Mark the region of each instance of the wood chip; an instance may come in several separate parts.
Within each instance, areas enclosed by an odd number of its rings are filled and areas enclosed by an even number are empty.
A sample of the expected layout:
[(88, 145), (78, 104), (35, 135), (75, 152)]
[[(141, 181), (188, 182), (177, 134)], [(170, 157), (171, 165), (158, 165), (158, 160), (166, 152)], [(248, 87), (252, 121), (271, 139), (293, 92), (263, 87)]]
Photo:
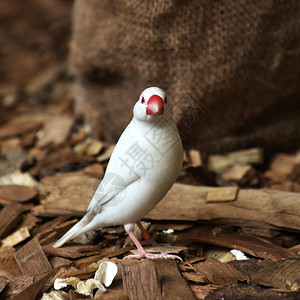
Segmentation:
[(276, 155), (271, 164), (271, 168), (265, 174), (265, 176), (275, 182), (281, 182), (287, 178), (289, 174), (291, 174), (293, 170), (296, 165), (296, 159), (294, 155), (281, 154), (277, 154), (279, 155)]
[(78, 293), (75, 290), (71, 289), (70, 288), (70, 292), (69, 290), (67, 297), (68, 295), (68, 300), (79, 300), (90, 299), (90, 296), (85, 296)]
[(202, 165), (202, 161), (200, 151), (193, 149), (192, 149), (189, 151), (190, 165), (195, 168), (197, 167), (201, 167)]
[(36, 159), (32, 156), (26, 153), (24, 150), (20, 149), (18, 150), (11, 150), (7, 152), (6, 151), (5, 158), (8, 162), (9, 161), (12, 166), (17, 170), (22, 170), (26, 169), (34, 164), (35, 160)]
[(55, 257), (57, 256), (50, 258), (50, 260), (49, 261), (52, 267), (52, 268), (56, 268), (60, 266), (67, 265), (72, 263), (72, 260), (67, 259), (62, 257)]
[(224, 288), (224, 286), (222, 285), (217, 285), (209, 284), (203, 285), (195, 284), (191, 284), (189, 285), (192, 291), (196, 297), (196, 298), (200, 300), (201, 299), (209, 299), (207, 298), (206, 298), (212, 291)]
[(162, 260), (153, 261), (149, 260), (143, 260), (138, 262), (122, 265), (123, 288), (129, 299), (195, 299), (195, 298), (188, 286), (179, 273), (175, 262)]
[(275, 261), (264, 260), (260, 265), (263, 267), (257, 273), (252, 276), (251, 281), (265, 286), (271, 286), (275, 288), (294, 291), (300, 291), (300, 272), (299, 274), (300, 266), (300, 257), (293, 257), (282, 260), (274, 262)]
[(297, 245), (289, 249), (291, 251), (296, 255), (300, 256), (300, 244)]
[(1, 245), (0, 252), (1, 250), (1, 248), (12, 246), (14, 246), (25, 240), (29, 237), (30, 237), (30, 234), (27, 227), (22, 227), (16, 231), (12, 234), (8, 236), (4, 239), (2, 240)]
[(104, 146), (102, 142), (98, 140), (88, 139), (86, 139), (86, 140), (82, 142), (77, 144), (73, 149), (74, 152), (79, 155), (88, 155), (93, 156), (99, 154), (101, 150), (102, 150)]
[(183, 273), (183, 275), (186, 279), (201, 283), (208, 283), (224, 285), (232, 284), (238, 281), (242, 281), (249, 280), (250, 278), (236, 269), (232, 266), (228, 264), (222, 263), (217, 260), (213, 258), (209, 258), (204, 261), (199, 262), (193, 265), (197, 273)]
[(55, 225), (50, 221), (51, 222), (47, 222), (47, 225), (53, 225), (55, 226), (48, 226), (50, 227), (43, 226), (39, 232), (36, 236), (37, 236), (41, 245), (49, 244), (49, 243), (54, 241), (58, 239), (65, 233), (74, 225), (78, 222), (78, 219), (73, 219), (62, 223)]
[(63, 291), (52, 291), (49, 293), (44, 293), (42, 296), (41, 300), (69, 300), (72, 298), (69, 298), (67, 293)]
[(67, 67), (67, 62), (57, 62), (59, 63), (52, 64), (37, 75), (26, 87), (26, 92), (31, 95), (35, 94), (40, 92), (55, 81), (56, 78), (64, 72), (66, 71)]
[(201, 242), (224, 247), (231, 249), (236, 249), (244, 252), (256, 257), (260, 257), (269, 259), (274, 260), (279, 260), (293, 255), (293, 253), (287, 249), (274, 245), (260, 238), (257, 238), (253, 236), (237, 235), (239, 234), (218, 232), (213, 231), (211, 227), (203, 227), (198, 227), (179, 234), (177, 237), (177, 241), (180, 242), (180, 241)]
[(45, 157), (38, 161), (36, 167), (30, 172), (34, 175), (43, 175), (40, 177), (45, 177), (45, 176), (49, 171), (53, 173), (54, 170), (59, 170), (65, 168), (70, 168), (72, 165), (80, 163), (86, 163), (93, 162), (95, 159), (91, 157), (87, 156), (78, 156), (73, 153), (70, 148), (67, 147), (51, 153), (49, 154)]
[(8, 283), (9, 281), (7, 278), (0, 276), (0, 293), (1, 293)]
[(212, 247), (207, 247), (205, 248), (204, 257), (209, 258), (207, 257), (212, 257), (216, 259), (220, 262), (224, 263), (235, 260), (236, 259), (234, 255), (229, 251), (231, 250), (222, 247), (210, 246)]
[(297, 179), (300, 179), (300, 163), (297, 163), (294, 167), (291, 173), (288, 174), (288, 179), (292, 180), (293, 181), (297, 181)]
[(30, 212), (22, 215), (22, 219), (19, 225), (19, 228), (24, 227), (31, 231), (35, 226), (36, 228), (37, 222), (38, 224), (41, 220), (35, 216)]
[(15, 252), (15, 257), (18, 264), (24, 276), (25, 275), (32, 275), (32, 276), (44, 273), (52, 269), (52, 268), (43, 251), (37, 239), (38, 238), (34, 238), (26, 244)]
[[(53, 275), (51, 271), (51, 270), (40, 276), (37, 276), (33, 278), (32, 282), (27, 282), (29, 283), (18, 292), (14, 291), (15, 294), (13, 298), (14, 300), (35, 299), (40, 292), (45, 286), (49, 284)], [(17, 280), (21, 281), (23, 277), (28, 278), (31, 278), (27, 276), (22, 276), (22, 277)]]
[(123, 289), (130, 299), (161, 299), (161, 294), (158, 279), (156, 273), (155, 265), (149, 260), (142, 260), (142, 261), (134, 263), (127, 265), (122, 265)]
[(222, 172), (228, 167), (231, 165), (236, 163), (241, 164), (261, 164), (263, 161), (263, 152), (261, 148), (254, 148), (250, 149), (232, 152), (226, 155), (213, 155), (209, 156), (208, 161), (208, 167), (209, 171), (217, 173), (221, 173)]
[(53, 230), (54, 230), (55, 227), (58, 226), (70, 218), (69, 216), (60, 216), (56, 218), (55, 218), (50, 221), (46, 222), (40, 226), (35, 228), (32, 230), (32, 234), (39, 237), (47, 234)]
[(86, 155), (93, 156), (98, 155), (102, 149), (103, 147), (103, 143), (97, 140), (92, 140), (92, 141), (88, 146), (85, 152), (86, 152)]
[(123, 289), (123, 287), (122, 280), (117, 278), (113, 281), (112, 285), (108, 288), (106, 292), (103, 292), (99, 289), (96, 293), (94, 297), (94, 299), (109, 300), (117, 300), (115, 299), (122, 300), (128, 300), (128, 298)]
[(171, 300), (179, 300), (183, 299), (190, 300), (195, 300), (195, 298), (187, 283), (181, 275), (178, 270), (177, 263), (171, 260), (155, 260), (154, 263), (159, 281), (161, 292), (161, 298)]
[(15, 167), (7, 160), (4, 158), (0, 158), (0, 175), (1, 177), (11, 173), (15, 171)]
[(42, 247), (43, 251), (47, 254), (58, 256), (61, 256), (67, 258), (77, 258), (95, 255), (100, 254), (101, 247), (99, 246), (85, 245), (80, 245), (64, 246), (60, 248), (53, 248), (53, 243), (52, 243)]
[(11, 150), (20, 150), (22, 148), (21, 143), (21, 142), (20, 138), (10, 138), (12, 139), (0, 141), (0, 153), (3, 155), (7, 152)]
[(0, 185), (0, 204), (8, 204), (11, 202), (25, 202), (30, 200), (36, 197), (37, 196), (37, 192), (34, 188), (26, 186), (18, 185)]
[[(29, 275), (25, 275), (27, 276), (22, 276), (15, 278), (9, 282), (6, 288), (6, 294), (5, 296), (9, 299), (18, 299), (22, 300), (27, 299), (25, 298), (17, 298), (20, 293), (28, 287), (34, 283), (34, 277)], [(30, 298), (26, 298), (28, 299), (30, 299)]]
[(18, 170), (14, 172), (0, 177), (0, 185), (21, 185), (25, 186), (34, 187), (38, 184), (37, 183), (29, 173), (22, 173)]
[(12, 279), (14, 276), (18, 277), (22, 276), (22, 273), (16, 260), (14, 256), (15, 251), (14, 248), (10, 247), (9, 248), (5, 248), (1, 253), (0, 251), (0, 273), (3, 274), (3, 272), (6, 272), (11, 275)]
[(22, 135), (29, 132), (38, 130), (41, 126), (41, 123), (36, 121), (28, 120), (27, 121), (23, 121), (16, 123), (8, 124), (0, 127), (0, 139), (3, 139), (9, 137), (20, 135)]
[(58, 173), (53, 176), (43, 178), (39, 187), (41, 193), (48, 196), (42, 200), (42, 205), (34, 207), (34, 213), (37, 215), (44, 215), (48, 216), (67, 215), (82, 216), (85, 212), (99, 184), (99, 180), (98, 180), (79, 172), (74, 173)]
[(244, 184), (253, 179), (255, 175), (255, 172), (251, 165), (245, 165), (235, 164), (233, 165), (223, 173), (222, 172), (221, 177), (223, 180), (231, 182), (231, 181), (236, 182), (240, 184)]
[(232, 285), (227, 286), (221, 289), (212, 290), (209, 294), (205, 299), (208, 300), (219, 299), (273, 299), (299, 299), (299, 293), (286, 292), (279, 290), (268, 289), (261, 287), (257, 285), (251, 285), (244, 283), (237, 283)]
[(68, 115), (58, 115), (60, 116), (55, 116), (45, 121), (44, 127), (40, 135), (39, 136), (39, 141), (37, 142), (37, 146), (42, 148), (48, 145), (55, 144), (53, 145), (59, 144), (65, 141), (68, 137), (70, 133), (70, 131), (74, 121), (72, 117)]
[(222, 187), (212, 188), (207, 192), (206, 201), (207, 203), (214, 202), (223, 202), (234, 201), (236, 198), (237, 193), (239, 188), (230, 186), (231, 187)]
[(24, 148), (27, 148), (33, 146), (36, 139), (36, 132), (29, 132), (31, 133), (24, 134), (21, 139), (21, 143)]
[(92, 176), (96, 178), (103, 178), (104, 173), (104, 169), (102, 165), (98, 163), (96, 163), (86, 167), (83, 171), (84, 173), (90, 176)]
[(246, 275), (250, 278), (259, 271), (262, 267), (258, 261), (254, 259), (251, 259), (247, 260), (237, 260), (227, 263), (233, 266), (238, 270)]
[(11, 204), (4, 207), (0, 212), (0, 238), (4, 237), (15, 227), (19, 220), (22, 213), (27, 207), (24, 206), (18, 203), (14, 204)]
[(109, 146), (105, 149), (103, 153), (98, 156), (97, 157), (97, 161), (99, 162), (103, 162), (109, 160), (110, 157), (115, 147), (115, 145), (111, 145)]

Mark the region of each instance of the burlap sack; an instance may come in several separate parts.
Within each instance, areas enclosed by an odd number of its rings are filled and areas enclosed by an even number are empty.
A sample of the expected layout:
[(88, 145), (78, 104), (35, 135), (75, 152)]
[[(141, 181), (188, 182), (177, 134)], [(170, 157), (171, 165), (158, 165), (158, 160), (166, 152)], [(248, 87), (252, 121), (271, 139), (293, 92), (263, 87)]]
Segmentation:
[(300, 89), (299, 78), (299, 55), (300, 1), (296, 0), (220, 0), (160, 1), (130, 0), (126, 1), (108, 0), (75, 0), (73, 17), (73, 36), (71, 44), (70, 65), (71, 71), (75, 76), (74, 93), (77, 111), (83, 114), (91, 127), (93, 134), (109, 141), (115, 141), (132, 116), (132, 107), (143, 89), (151, 85), (159, 86), (166, 90), (168, 97), (175, 105), (175, 115), (186, 146), (194, 147), (211, 152), (217, 152), (252, 146), (261, 146), (274, 149), (279, 146), (295, 148), (299, 146), (300, 135), (299, 100)]

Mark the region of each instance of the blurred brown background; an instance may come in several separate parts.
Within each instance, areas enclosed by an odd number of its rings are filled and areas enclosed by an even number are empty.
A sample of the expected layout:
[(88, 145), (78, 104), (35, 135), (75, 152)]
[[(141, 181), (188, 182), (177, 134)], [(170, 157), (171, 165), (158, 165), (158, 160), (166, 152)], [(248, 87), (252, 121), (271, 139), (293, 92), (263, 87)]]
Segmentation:
[[(166, 90), (175, 107), (175, 114), (186, 148), (198, 148), (205, 154), (257, 146), (274, 151), (284, 150), (291, 151), (299, 148), (299, 105), (300, 86), (299, 81), (299, 19), (300, 5), (298, 1), (177, 1), (86, 1), (38, 0), (22, 1), (15, 0), (0, 2), (1, 31), (0, 36), (0, 79), (0, 92), (3, 102), (26, 100), (33, 105), (42, 101), (59, 101), (63, 97), (72, 97), (76, 113), (83, 118), (91, 135), (114, 143), (132, 116), (132, 107), (141, 91), (149, 85), (158, 85)], [(70, 94), (63, 94), (59, 86), (62, 80), (71, 81)], [(50, 70), (50, 79), (38, 78), (43, 70)], [(2, 109), (1, 122), (5, 121), (6, 106)]]

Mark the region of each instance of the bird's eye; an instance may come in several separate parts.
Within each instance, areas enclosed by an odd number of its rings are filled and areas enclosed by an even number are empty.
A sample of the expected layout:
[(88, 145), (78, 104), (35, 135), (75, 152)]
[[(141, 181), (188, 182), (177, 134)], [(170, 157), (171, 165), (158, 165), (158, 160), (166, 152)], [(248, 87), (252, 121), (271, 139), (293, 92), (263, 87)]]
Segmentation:
[(145, 103), (145, 100), (143, 96), (141, 102), (142, 104)]
[(167, 105), (167, 99), (166, 96), (164, 101)]

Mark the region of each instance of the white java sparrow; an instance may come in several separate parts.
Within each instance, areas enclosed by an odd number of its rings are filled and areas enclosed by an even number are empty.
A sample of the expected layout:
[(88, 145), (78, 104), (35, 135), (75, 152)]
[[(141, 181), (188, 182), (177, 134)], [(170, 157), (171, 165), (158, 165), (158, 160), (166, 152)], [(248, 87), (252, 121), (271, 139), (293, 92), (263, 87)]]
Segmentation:
[(89, 231), (112, 225), (124, 225), (125, 229), (139, 250), (139, 255), (130, 255), (125, 258), (139, 258), (144, 257), (153, 259), (158, 258), (178, 258), (174, 255), (147, 253), (132, 231), (136, 222), (142, 230), (140, 219), (150, 212), (159, 201), (164, 197), (175, 181), (182, 167), (183, 161), (183, 149), (181, 139), (174, 121), (172, 107), (163, 90), (157, 87), (149, 87), (143, 91), (133, 109), (133, 118), (122, 134), (112, 153), (105, 175), (94, 195), (84, 217), (76, 224), (60, 239), (52, 247), (59, 247), (68, 241)]

